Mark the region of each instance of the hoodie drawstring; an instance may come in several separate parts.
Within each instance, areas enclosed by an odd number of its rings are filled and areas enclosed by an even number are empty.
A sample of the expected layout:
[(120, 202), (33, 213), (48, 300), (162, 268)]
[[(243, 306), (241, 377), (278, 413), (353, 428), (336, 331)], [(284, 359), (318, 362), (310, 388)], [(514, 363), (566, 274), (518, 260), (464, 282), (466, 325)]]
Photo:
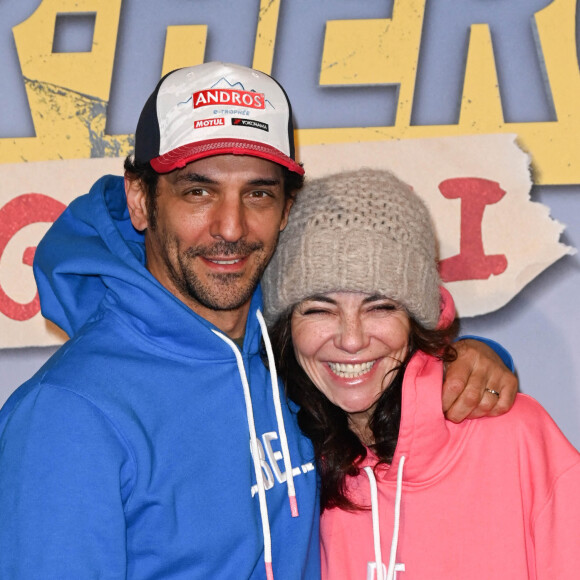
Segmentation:
[(367, 466), (364, 469), (369, 479), (371, 495), (372, 518), (373, 530), (374, 549), (376, 568), (376, 580), (383, 580), (382, 559), (380, 536), (380, 524), (378, 510), (378, 497), (376, 480), (372, 468)]
[(294, 481), (294, 478), (284, 421), (282, 411), (278, 380), (273, 351), (265, 322), (261, 311), (257, 310), (256, 314), (262, 331), (262, 337), (264, 341), (266, 349), (270, 373), (274, 404), (278, 427), (279, 431), (285, 469), (288, 495), (292, 517), (299, 517)]
[[(374, 548), (376, 567), (376, 580), (383, 580), (383, 567), (381, 549), (381, 540), (380, 536), (378, 496), (376, 480), (372, 467), (365, 467), (364, 469), (369, 480), (371, 493), (371, 500), (373, 531)], [(397, 483), (395, 501), (393, 533), (386, 580), (393, 580), (395, 568), (398, 542), (400, 517), (400, 508), (402, 492), (403, 469), (406, 456), (402, 456), (398, 464), (397, 477)]]
[[(257, 485), (264, 544), (264, 559), (267, 580), (274, 580), (273, 572), (271, 536), (264, 483), (261, 473), (261, 467), (259, 463), (259, 454), (250, 389), (241, 353), (235, 343), (227, 336), (217, 331), (212, 329), (215, 334), (230, 346), (236, 358), (238, 369), (242, 383), (249, 431), (253, 463)], [(266, 347), (270, 371), (275, 411), (286, 473), (286, 480), (292, 517), (297, 517), (298, 513), (292, 468), (286, 432), (282, 412), (278, 382), (273, 353), (263, 316), (259, 310), (255, 313), (259, 322)]]

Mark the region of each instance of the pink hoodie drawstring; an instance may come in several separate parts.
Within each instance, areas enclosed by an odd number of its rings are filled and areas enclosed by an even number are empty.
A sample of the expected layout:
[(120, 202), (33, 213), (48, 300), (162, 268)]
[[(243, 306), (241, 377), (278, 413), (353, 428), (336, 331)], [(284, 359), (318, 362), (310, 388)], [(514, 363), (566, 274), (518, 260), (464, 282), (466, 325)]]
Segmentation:
[[(369, 480), (371, 495), (371, 501), (373, 532), (374, 548), (376, 568), (376, 580), (385, 580), (383, 574), (383, 566), (381, 550), (380, 525), (380, 520), (376, 479), (372, 468), (367, 466), (364, 469)], [(400, 517), (400, 509), (402, 493), (402, 489), (403, 469), (406, 456), (402, 456), (399, 461), (397, 472), (397, 482), (394, 515), (394, 523), (390, 554), (386, 580), (393, 580), (395, 571), (396, 555), (398, 544)]]

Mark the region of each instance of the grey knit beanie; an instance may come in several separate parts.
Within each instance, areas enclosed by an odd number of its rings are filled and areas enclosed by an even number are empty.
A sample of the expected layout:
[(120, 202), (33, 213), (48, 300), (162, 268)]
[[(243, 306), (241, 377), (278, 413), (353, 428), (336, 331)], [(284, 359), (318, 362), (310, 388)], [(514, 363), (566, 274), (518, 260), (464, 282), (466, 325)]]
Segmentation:
[(438, 322), (440, 308), (439, 287), (440, 281), (437, 268), (437, 244), (429, 212), (423, 201), (404, 183), (387, 170), (362, 169), (357, 171), (345, 172), (306, 182), (293, 207), (287, 227), (281, 234), (277, 249), (263, 276), (264, 312), (267, 322), (272, 323), (289, 308), (312, 295), (340, 291), (356, 291), (386, 296), (404, 305), (410, 315), (427, 328), (434, 328)]

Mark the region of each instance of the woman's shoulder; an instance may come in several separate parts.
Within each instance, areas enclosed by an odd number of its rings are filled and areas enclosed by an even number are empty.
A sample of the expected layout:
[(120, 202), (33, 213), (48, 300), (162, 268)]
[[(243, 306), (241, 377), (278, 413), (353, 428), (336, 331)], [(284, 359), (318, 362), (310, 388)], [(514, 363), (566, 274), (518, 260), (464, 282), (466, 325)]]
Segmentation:
[(555, 428), (559, 430), (554, 421), (548, 412), (537, 400), (530, 396), (522, 393), (518, 393), (513, 406), (507, 413), (499, 417), (491, 417), (487, 418), (490, 423), (489, 427), (499, 427), (501, 425), (511, 430), (517, 431), (522, 430), (531, 430), (536, 434), (546, 429), (550, 430)]
[[(516, 421), (524, 425), (529, 425), (535, 429), (540, 429), (544, 428), (551, 429), (555, 429), (562, 433), (549, 413), (536, 399), (529, 395), (521, 393), (517, 393), (513, 408), (503, 416), (508, 422)], [(500, 420), (502, 417), (498, 417)]]
[(518, 393), (513, 407), (508, 413), (496, 418), (492, 417), (484, 419), (487, 423), (487, 429), (503, 431), (503, 436), (517, 441), (520, 448), (525, 447), (536, 457), (546, 455), (554, 460), (566, 458), (565, 462), (580, 463), (580, 454), (565, 436), (545, 408), (535, 399), (528, 395)]

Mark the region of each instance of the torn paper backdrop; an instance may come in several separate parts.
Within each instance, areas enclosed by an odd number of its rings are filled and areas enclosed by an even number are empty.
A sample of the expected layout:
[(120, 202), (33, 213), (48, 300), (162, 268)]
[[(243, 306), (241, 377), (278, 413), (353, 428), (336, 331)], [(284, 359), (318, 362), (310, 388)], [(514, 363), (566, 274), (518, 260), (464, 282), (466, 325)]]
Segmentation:
[(304, 146), (299, 151), (308, 178), (320, 177), (338, 171), (367, 167), (389, 169), (411, 185), (426, 201), (432, 213), (439, 239), (442, 276), (455, 300), (460, 316), (473, 316), (491, 312), (503, 306), (537, 275), (561, 257), (575, 251), (558, 241), (564, 226), (549, 217), (549, 207), (530, 201), (531, 180), (528, 155), (517, 146), (514, 135), (478, 135), (459, 137)]
[[(391, 169), (424, 197), (432, 211), (439, 236), (443, 271), (449, 280), (447, 284), (455, 299), (460, 316), (470, 316), (490, 312), (504, 305), (538, 274), (572, 249), (558, 242), (563, 226), (549, 218), (549, 208), (530, 201), (529, 158), (516, 146), (514, 135), (491, 135), (431, 139), (309, 146), (301, 148), (300, 154), (309, 178), (364, 166)], [(106, 173), (122, 174), (123, 158), (37, 162), (0, 165), (0, 348), (57, 344), (65, 339), (63, 334), (43, 319), (40, 313), (31, 265), (35, 247), (50, 224), (71, 200), (89, 190), (93, 182)]]
[(39, 311), (39, 305), (31, 266), (34, 249), (52, 222), (75, 197), (88, 192), (92, 184), (101, 176), (109, 173), (121, 175), (123, 170), (123, 159), (114, 158), (37, 162), (0, 165), (0, 348), (53, 345), (64, 341), (67, 337), (58, 328), (44, 320)]

